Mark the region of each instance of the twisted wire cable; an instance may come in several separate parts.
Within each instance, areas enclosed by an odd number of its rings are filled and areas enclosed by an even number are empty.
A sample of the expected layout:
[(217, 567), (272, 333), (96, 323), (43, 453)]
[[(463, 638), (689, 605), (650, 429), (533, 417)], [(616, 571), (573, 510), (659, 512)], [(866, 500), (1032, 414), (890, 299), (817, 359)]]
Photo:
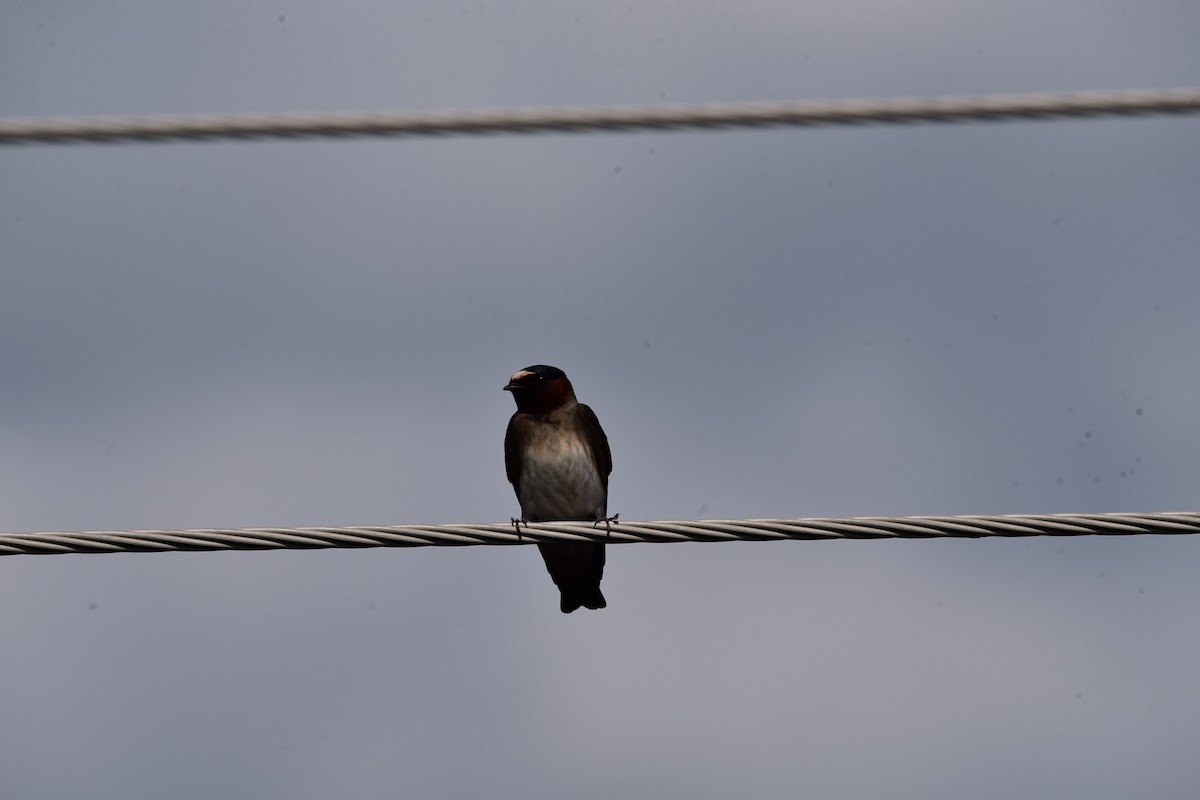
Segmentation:
[(881, 99), (642, 106), (539, 108), (504, 110), (455, 110), (416, 112), (364, 112), (118, 117), (0, 118), (0, 144), (62, 144), (215, 140), (425, 136), (550, 133), (925, 123), (1200, 113), (1200, 87), (1174, 89)]
[(517, 530), (510, 524), (474, 524), (116, 531), (15, 533), (0, 535), (0, 555), (188, 551), (350, 548), (532, 544), (536, 542), (596, 540), (612, 543), (862, 539), (925, 539), (1047, 536), (1170, 534), (1200, 534), (1200, 512), (1155, 513), (878, 517), (620, 522), (607, 529), (585, 523), (534, 523)]

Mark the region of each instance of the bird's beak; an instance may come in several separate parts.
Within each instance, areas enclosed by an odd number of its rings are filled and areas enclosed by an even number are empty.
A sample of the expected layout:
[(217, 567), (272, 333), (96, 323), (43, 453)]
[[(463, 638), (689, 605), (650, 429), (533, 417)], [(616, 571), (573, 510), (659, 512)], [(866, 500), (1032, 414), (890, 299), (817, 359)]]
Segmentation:
[(517, 388), (514, 383), (510, 382), (501, 389), (507, 391), (513, 391)]

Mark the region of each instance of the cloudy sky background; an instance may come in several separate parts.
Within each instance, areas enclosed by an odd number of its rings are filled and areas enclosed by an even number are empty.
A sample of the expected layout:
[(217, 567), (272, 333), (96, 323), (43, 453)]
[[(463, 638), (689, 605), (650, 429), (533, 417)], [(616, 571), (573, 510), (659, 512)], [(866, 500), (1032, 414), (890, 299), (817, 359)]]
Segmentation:
[[(563, 367), (606, 427), (614, 453), (610, 509), (632, 519), (1198, 510), (1200, 118), (794, 131), (0, 149), (0, 531), (500, 521), (517, 512), (500, 452), (512, 400), (499, 389), (514, 370), (539, 361)], [(1200, 538), (1129, 538), (612, 546), (603, 612), (565, 615), (532, 547), (0, 558), (0, 794), (6, 798), (615, 796), (1192, 798), (1200, 784)], [(1191, 1), (835, 2), (604, 4), (7, 2), (0, 6), (0, 115), (188, 113), (719, 101), (1162, 87), (1200, 84), (1200, 7)]]

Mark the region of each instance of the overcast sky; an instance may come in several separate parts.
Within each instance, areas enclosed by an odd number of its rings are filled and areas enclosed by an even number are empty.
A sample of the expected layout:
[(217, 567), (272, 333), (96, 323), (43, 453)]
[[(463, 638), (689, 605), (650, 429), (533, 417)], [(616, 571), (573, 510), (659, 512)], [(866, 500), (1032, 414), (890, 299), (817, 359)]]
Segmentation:
[[(0, 148), (0, 531), (495, 522), (519, 512), (502, 466), (508, 375), (534, 362), (561, 366), (606, 427), (614, 457), (609, 509), (631, 519), (1200, 510), (1200, 315), (1200, 118), (884, 128), (371, 141)], [(0, 558), (0, 796), (11, 799), (441, 797), (1194, 798), (1200, 786), (1200, 537), (610, 546), (603, 611), (566, 615), (533, 547)], [(1193, 0), (631, 3), (68, 3), (0, 2), (0, 115), (71, 115), (629, 104), (1166, 87), (1200, 84), (1200, 6)]]

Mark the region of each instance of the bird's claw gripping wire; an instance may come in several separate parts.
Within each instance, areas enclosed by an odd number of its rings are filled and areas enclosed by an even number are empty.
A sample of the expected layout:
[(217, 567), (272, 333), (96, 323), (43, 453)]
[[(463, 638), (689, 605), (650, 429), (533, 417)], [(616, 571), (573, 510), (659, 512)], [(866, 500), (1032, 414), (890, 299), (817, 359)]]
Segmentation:
[(520, 518), (510, 517), (510, 524), (515, 528), (517, 536), (519, 542), (522, 541), (521, 532), (521, 525), (524, 524), (527, 528), (529, 524), (527, 520)]
[(594, 523), (593, 527), (596, 528), (600, 523), (604, 523), (606, 527), (606, 539), (611, 535), (611, 525), (619, 524), (619, 513), (611, 516), (598, 518)]

